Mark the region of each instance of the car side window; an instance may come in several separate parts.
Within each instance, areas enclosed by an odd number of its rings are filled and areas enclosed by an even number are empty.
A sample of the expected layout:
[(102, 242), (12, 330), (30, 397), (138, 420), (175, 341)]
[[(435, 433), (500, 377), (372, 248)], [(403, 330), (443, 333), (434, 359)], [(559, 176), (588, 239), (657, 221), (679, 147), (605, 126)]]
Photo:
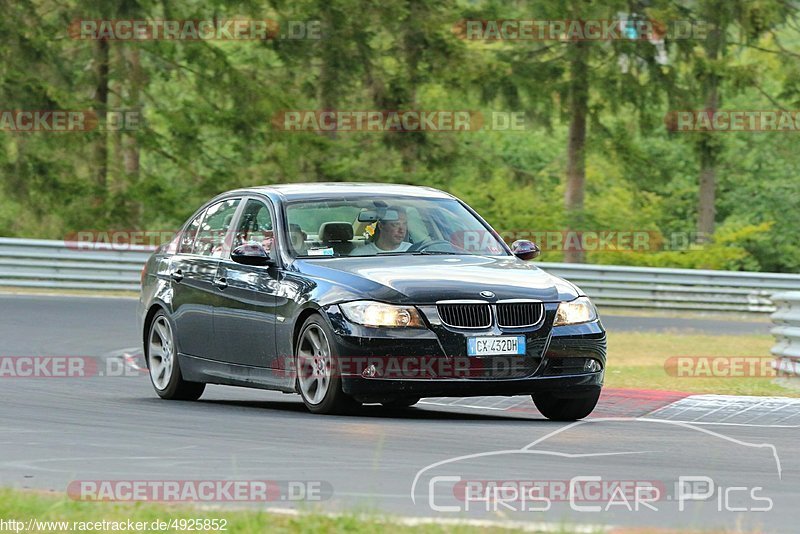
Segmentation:
[(261, 244), (270, 255), (274, 255), (275, 242), (274, 237), (272, 216), (268, 207), (265, 203), (259, 200), (249, 199), (246, 204), (240, 219), (238, 226), (234, 235), (234, 248), (241, 245), (249, 243), (256, 243)]
[(203, 218), (207, 210), (203, 210), (191, 221), (182, 234), (178, 252), (180, 254), (191, 254), (197, 233)]
[(225, 242), (225, 237), (228, 232), (241, 199), (238, 198), (221, 201), (209, 207), (201, 224), (193, 250), (193, 253), (201, 256), (222, 257), (228, 248)]

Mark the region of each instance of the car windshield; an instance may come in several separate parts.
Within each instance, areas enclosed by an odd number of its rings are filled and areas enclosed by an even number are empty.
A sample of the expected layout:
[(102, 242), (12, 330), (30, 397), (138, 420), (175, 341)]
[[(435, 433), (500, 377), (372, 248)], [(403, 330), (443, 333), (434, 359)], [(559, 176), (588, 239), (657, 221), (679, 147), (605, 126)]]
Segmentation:
[(295, 257), (343, 257), (393, 255), (480, 255), (507, 256), (508, 252), (496, 234), (487, 227), (459, 202), (453, 199), (429, 199), (406, 197), (373, 196), (361, 198), (292, 201), (286, 206), (290, 251)]

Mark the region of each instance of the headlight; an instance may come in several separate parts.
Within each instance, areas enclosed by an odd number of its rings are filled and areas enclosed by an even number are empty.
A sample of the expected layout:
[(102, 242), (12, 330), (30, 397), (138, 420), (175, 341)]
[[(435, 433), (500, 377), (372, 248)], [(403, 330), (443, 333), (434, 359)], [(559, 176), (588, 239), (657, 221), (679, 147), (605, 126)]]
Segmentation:
[(424, 327), (424, 323), (417, 309), (412, 306), (400, 306), (371, 301), (357, 301), (340, 304), (339, 306), (347, 319), (352, 322), (366, 326), (375, 327)]
[(595, 308), (588, 297), (581, 297), (569, 302), (561, 302), (557, 310), (554, 326), (559, 326), (584, 323), (592, 321), (597, 318), (597, 313)]

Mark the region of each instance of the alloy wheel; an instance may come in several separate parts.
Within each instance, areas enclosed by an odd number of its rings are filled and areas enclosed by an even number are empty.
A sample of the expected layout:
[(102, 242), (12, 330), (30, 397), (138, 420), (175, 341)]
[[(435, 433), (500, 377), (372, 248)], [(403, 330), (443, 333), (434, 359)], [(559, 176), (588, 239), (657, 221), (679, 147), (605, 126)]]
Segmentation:
[(327, 337), (322, 329), (317, 324), (311, 324), (304, 330), (298, 347), (297, 358), (298, 380), (301, 391), (308, 403), (316, 405), (322, 402), (326, 395), (331, 384), (332, 368), (331, 351)]
[(150, 375), (153, 383), (156, 388), (160, 390), (165, 390), (168, 386), (172, 377), (174, 360), (175, 357), (172, 330), (165, 316), (159, 316), (154, 322), (151, 329), (148, 352)]

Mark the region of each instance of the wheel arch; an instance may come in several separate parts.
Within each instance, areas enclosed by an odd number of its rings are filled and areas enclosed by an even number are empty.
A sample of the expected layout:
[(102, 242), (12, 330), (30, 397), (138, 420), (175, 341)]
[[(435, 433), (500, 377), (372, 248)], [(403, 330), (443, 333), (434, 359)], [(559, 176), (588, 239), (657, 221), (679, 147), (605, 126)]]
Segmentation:
[(310, 306), (303, 309), (298, 315), (295, 321), (292, 333), (292, 342), (291, 346), (292, 350), (292, 357), (294, 357), (301, 329), (303, 325), (308, 319), (310, 317), (314, 315), (319, 315), (323, 317), (323, 320), (327, 320), (324, 316), (324, 311), (320, 308)]

